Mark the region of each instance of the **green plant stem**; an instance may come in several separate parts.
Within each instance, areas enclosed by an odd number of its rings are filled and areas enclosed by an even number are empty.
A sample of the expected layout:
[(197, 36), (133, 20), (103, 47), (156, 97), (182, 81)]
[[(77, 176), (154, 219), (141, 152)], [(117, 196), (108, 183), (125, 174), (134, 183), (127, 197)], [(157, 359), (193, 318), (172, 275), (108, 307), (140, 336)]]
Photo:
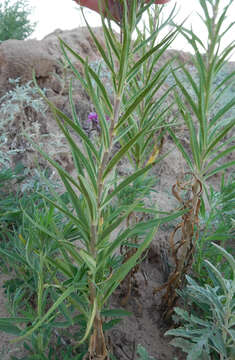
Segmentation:
[(42, 316), (42, 307), (43, 289), (43, 284), (44, 280), (43, 276), (44, 258), (43, 254), (44, 253), (40, 252), (40, 268), (39, 272), (38, 287), (38, 314), (39, 320)]
[[(114, 116), (112, 117), (109, 132), (109, 136), (110, 142), (109, 149), (104, 151), (100, 166), (98, 171), (97, 182), (98, 186), (97, 199), (97, 219), (96, 223), (92, 223), (91, 228), (90, 254), (96, 262), (97, 254), (96, 246), (97, 244), (97, 237), (99, 232), (99, 228), (102, 221), (102, 217), (101, 202), (104, 183), (103, 178), (104, 171), (112, 152), (112, 146), (113, 142), (115, 125), (118, 120), (120, 112), (121, 99), (119, 95), (116, 95), (116, 98), (114, 102)], [(90, 339), (89, 351), (92, 358), (96, 359), (106, 359), (107, 357), (108, 351), (107, 351), (105, 339), (103, 331), (102, 320), (100, 312), (99, 303), (97, 300), (97, 292), (95, 284), (95, 280), (94, 275), (91, 275), (91, 279), (89, 280), (90, 300), (92, 309), (96, 301), (98, 305), (94, 319), (93, 328), (93, 333)]]
[[(40, 252), (40, 266), (39, 270), (38, 287), (38, 317), (39, 321), (41, 319), (43, 315), (42, 308), (43, 296), (44, 278), (43, 272), (44, 268), (44, 256), (42, 252)], [(38, 335), (37, 336), (37, 341), (38, 347), (40, 352), (43, 353), (44, 349), (43, 342), (43, 334), (39, 331)]]

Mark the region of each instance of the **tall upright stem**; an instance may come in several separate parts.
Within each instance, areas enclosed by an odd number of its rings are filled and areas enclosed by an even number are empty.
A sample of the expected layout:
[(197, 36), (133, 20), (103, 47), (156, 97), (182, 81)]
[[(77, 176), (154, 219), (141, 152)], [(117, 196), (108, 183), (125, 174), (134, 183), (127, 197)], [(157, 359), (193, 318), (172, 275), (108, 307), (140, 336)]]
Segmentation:
[[(97, 208), (98, 214), (96, 223), (91, 225), (91, 230), (90, 253), (95, 260), (97, 256), (97, 251), (96, 247), (97, 243), (97, 236), (99, 231), (100, 221), (102, 217), (101, 207), (101, 203), (103, 188), (103, 176), (105, 168), (110, 157), (112, 152), (112, 148), (114, 133), (114, 129), (119, 117), (120, 111), (120, 107), (121, 101), (120, 96), (116, 95), (115, 99), (114, 104), (113, 116), (110, 123), (109, 135), (110, 143), (109, 149), (104, 151), (98, 171), (97, 178), (98, 191), (97, 192)], [(108, 359), (108, 353), (105, 339), (103, 331), (102, 320), (100, 312), (99, 306), (98, 304), (95, 316), (93, 327), (93, 333), (90, 339), (89, 350), (89, 360), (104, 360)], [(91, 306), (93, 307), (97, 298), (97, 291), (94, 283), (94, 279), (90, 279), (89, 284)]]

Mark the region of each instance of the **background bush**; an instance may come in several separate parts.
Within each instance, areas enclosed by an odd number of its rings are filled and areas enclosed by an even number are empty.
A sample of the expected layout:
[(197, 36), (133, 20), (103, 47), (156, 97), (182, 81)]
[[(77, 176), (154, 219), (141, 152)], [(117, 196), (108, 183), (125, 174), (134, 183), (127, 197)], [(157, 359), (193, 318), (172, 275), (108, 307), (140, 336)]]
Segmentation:
[(29, 5), (27, 0), (20, 0), (13, 2), (10, 0), (6, 0), (2, 2), (4, 3), (0, 3), (0, 41), (4, 41), (10, 39), (24, 40), (31, 35), (35, 28), (36, 24), (30, 21), (29, 16), (31, 13), (32, 9)]

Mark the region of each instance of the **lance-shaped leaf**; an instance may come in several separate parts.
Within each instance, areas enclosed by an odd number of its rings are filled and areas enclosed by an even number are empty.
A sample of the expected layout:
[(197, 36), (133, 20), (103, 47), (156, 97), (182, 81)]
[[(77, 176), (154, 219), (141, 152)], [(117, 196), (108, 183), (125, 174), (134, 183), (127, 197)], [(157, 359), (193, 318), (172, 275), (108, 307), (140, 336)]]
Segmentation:
[(96, 274), (96, 262), (85, 250), (81, 249), (79, 252), (79, 254), (82, 259), (87, 266), (90, 270), (93, 276)]
[(110, 139), (109, 138), (109, 133), (107, 124), (106, 117), (102, 108), (100, 100), (97, 95), (94, 89), (90, 76), (87, 65), (86, 63), (85, 69), (85, 73), (86, 79), (88, 84), (89, 94), (95, 107), (98, 114), (100, 123), (102, 130), (102, 135), (106, 148), (108, 148)]
[(77, 121), (76, 123), (73, 121), (66, 115), (56, 107), (53, 103), (49, 101), (37, 84), (35, 76), (35, 74), (33, 74), (34, 83), (38, 90), (38, 91), (43, 98), (49, 106), (51, 108), (52, 112), (58, 116), (70, 126), (85, 142), (95, 157), (98, 158), (98, 154), (94, 146), (86, 134), (81, 127)]
[(110, 70), (113, 74), (115, 77), (115, 70), (112, 65), (112, 64), (108, 58), (108, 57), (103, 46), (99, 41), (95, 35), (85, 17), (83, 12), (82, 11), (83, 17), (84, 19), (88, 29), (97, 48), (100, 53), (102, 58)]
[(137, 250), (133, 256), (127, 261), (121, 265), (119, 269), (114, 273), (104, 286), (102, 302), (102, 304), (105, 304), (108, 299), (113, 292), (118, 286), (120, 283), (134, 266), (135, 266), (142, 253), (145, 251), (152, 241), (157, 229), (155, 228), (151, 229), (148, 234), (144, 240), (139, 246)]
[(120, 117), (115, 129), (119, 129), (120, 127), (125, 121), (134, 111), (141, 102), (149, 93), (155, 86), (159, 80), (159, 78), (161, 75), (161, 74), (168, 65), (168, 63), (167, 63), (162, 67), (161, 71), (157, 72), (157, 73), (149, 83), (149, 84), (144, 87), (140, 92), (140, 93), (135, 96), (130, 101), (130, 103), (122, 116)]
[[(112, 106), (107, 92), (104, 86), (104, 85), (97, 74), (96, 73), (89, 65), (86, 60), (85, 60), (77, 53), (73, 50), (62, 40), (60, 40), (60, 43), (63, 49), (66, 48), (75, 58), (79, 60), (84, 67), (87, 67), (90, 74), (96, 83), (101, 93), (109, 111), (112, 112)], [(88, 92), (89, 92), (88, 85), (87, 81), (86, 84), (85, 90)]]
[(50, 308), (47, 312), (40, 320), (36, 322), (36, 324), (29, 328), (27, 328), (23, 335), (22, 335), (15, 339), (11, 341), (12, 343), (21, 341), (22, 340), (34, 333), (39, 327), (45, 323), (48, 319), (55, 311), (62, 302), (75, 291), (75, 289), (73, 285), (63, 292), (63, 293)]
[(102, 203), (102, 208), (108, 204), (114, 196), (118, 194), (119, 192), (125, 188), (136, 179), (138, 178), (145, 173), (151, 168), (152, 168), (153, 164), (150, 164), (145, 167), (144, 168), (137, 171), (133, 174), (128, 177), (119, 184), (104, 200)]
[[(77, 217), (73, 215), (73, 213), (67, 208), (65, 208), (59, 205), (57, 201), (54, 201), (45, 196), (44, 194), (40, 193), (41, 196), (49, 203), (55, 207), (62, 213), (68, 217), (74, 224), (78, 226), (79, 229), (83, 235), (83, 238), (87, 240), (88, 236), (88, 223), (86, 218), (83, 213), (84, 213), (82, 208), (81, 208), (79, 202), (78, 204), (79, 199), (70, 190), (70, 194), (72, 202), (75, 200), (74, 204), (78, 215)], [(74, 195), (76, 197), (73, 199)]]
[(24, 323), (27, 324), (27, 323), (32, 321), (32, 318), (18, 317), (11, 317), (7, 318), (0, 318), (0, 330), (7, 333), (14, 335), (20, 335), (20, 334), (22, 330), (14, 324), (20, 323), (20, 324)]
[(92, 188), (90, 185), (83, 176), (79, 175), (78, 174), (78, 178), (80, 183), (81, 189), (81, 193), (83, 194), (88, 206), (90, 214), (91, 219), (95, 220), (97, 216), (97, 209), (96, 196), (92, 189)]
[(144, 133), (145, 133), (146, 129), (145, 127), (143, 130), (136, 134), (137, 135), (133, 138), (116, 153), (113, 157), (108, 163), (104, 172), (103, 177), (104, 179), (108, 174), (117, 164), (124, 156), (129, 150)]
[[(128, 76), (127, 79), (128, 83), (133, 77), (133, 75), (137, 73), (142, 65), (154, 54), (154, 62), (156, 63), (170, 45), (174, 39), (175, 36), (178, 31), (179, 30), (177, 30), (172, 33), (164, 38), (161, 42), (152, 48), (146, 53), (145, 53), (143, 57), (141, 57), (129, 71), (127, 75)], [(161, 50), (158, 52), (156, 51)]]
[(95, 298), (93, 305), (92, 304), (92, 309), (90, 314), (87, 320), (87, 324), (85, 333), (82, 339), (77, 343), (75, 347), (77, 347), (83, 343), (88, 337), (92, 328), (94, 321), (97, 310), (97, 301)]

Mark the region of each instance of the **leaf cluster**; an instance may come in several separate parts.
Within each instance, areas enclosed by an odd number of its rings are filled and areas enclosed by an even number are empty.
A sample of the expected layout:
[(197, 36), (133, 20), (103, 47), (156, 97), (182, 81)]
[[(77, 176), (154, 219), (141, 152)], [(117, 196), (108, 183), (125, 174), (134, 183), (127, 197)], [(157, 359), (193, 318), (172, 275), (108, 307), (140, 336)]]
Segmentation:
[(205, 259), (210, 278), (214, 284), (211, 285), (205, 284), (201, 286), (187, 275), (188, 284), (182, 295), (191, 307), (190, 312), (179, 308), (174, 308), (178, 318), (183, 325), (172, 330), (167, 331), (165, 335), (173, 335), (177, 337), (171, 341), (171, 344), (180, 348), (187, 353), (187, 360), (200, 359), (233, 359), (234, 355), (235, 336), (234, 327), (235, 293), (235, 262), (234, 257), (221, 247), (214, 244), (217, 250), (226, 260), (231, 269), (232, 275), (231, 279), (224, 278), (223, 274), (211, 263)]
[[(234, 71), (228, 74), (215, 85), (214, 81), (222, 70), (234, 49), (234, 40), (221, 51), (221, 45), (225, 35), (227, 35), (235, 23), (232, 23), (224, 29), (224, 20), (230, 10), (231, 1), (223, 8), (219, 6), (218, 0), (206, 1), (200, 0), (200, 4), (202, 11), (201, 18), (208, 35), (205, 42), (198, 37), (194, 31), (182, 27), (178, 30), (186, 39), (191, 46), (194, 52), (193, 63), (196, 70), (196, 79), (187, 68), (185, 65), (181, 65), (181, 69), (187, 81), (188, 87), (177, 74), (173, 69), (172, 73), (176, 83), (183, 97), (184, 102), (176, 90), (175, 97), (178, 107), (188, 129), (190, 142), (190, 151), (187, 150), (171, 129), (169, 131), (178, 148), (181, 152), (190, 170), (194, 172), (203, 182), (210, 177), (234, 165), (234, 161), (226, 161), (226, 155), (235, 150), (234, 140), (234, 136), (228, 136), (234, 127), (235, 123), (234, 113), (230, 111), (234, 109), (235, 101), (234, 97), (230, 98), (222, 103), (220, 100), (225, 91), (231, 87), (231, 82), (234, 83)], [(189, 106), (184, 103), (187, 102)]]
[(200, 228), (199, 237), (197, 241), (194, 262), (194, 269), (198, 278), (200, 279), (200, 283), (209, 281), (208, 274), (204, 269), (203, 264), (203, 258), (205, 258), (211, 262), (227, 276), (231, 276), (231, 270), (227, 265), (227, 263), (222, 261), (222, 257), (214, 246), (212, 246), (212, 241), (215, 241), (228, 250), (232, 251), (231, 246), (231, 242), (235, 235), (233, 223), (235, 216), (235, 188), (234, 175), (232, 174), (226, 181), (224, 174), (221, 180), (220, 189), (216, 192), (212, 186), (207, 194), (207, 199), (210, 211), (206, 211), (203, 203), (200, 210)]

